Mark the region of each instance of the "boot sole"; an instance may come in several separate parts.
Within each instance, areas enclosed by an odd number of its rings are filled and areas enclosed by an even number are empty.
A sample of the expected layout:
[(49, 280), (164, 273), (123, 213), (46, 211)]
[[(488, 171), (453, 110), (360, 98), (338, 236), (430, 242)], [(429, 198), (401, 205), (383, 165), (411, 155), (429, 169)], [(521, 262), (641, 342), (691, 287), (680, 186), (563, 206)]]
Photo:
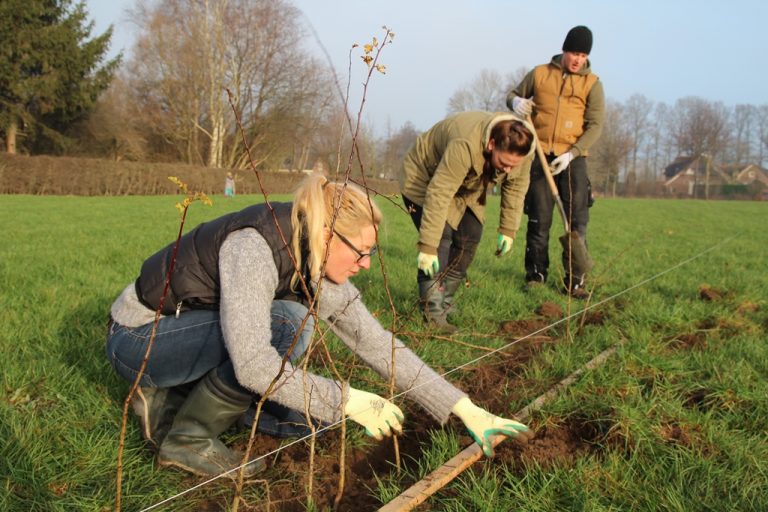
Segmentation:
[[(170, 468), (179, 469), (192, 474), (203, 477), (214, 477), (224, 474), (227, 470), (223, 469), (220, 473), (213, 474), (197, 470), (175, 461), (165, 461), (158, 458), (156, 460), (156, 465), (161, 468)], [(250, 464), (246, 467), (246, 473), (245, 478), (250, 478), (266, 470), (266, 464), (263, 460), (259, 460)], [(233, 480), (237, 479), (240, 469), (227, 472), (225, 476)], [(248, 473), (249, 468), (255, 468), (252, 473)]]

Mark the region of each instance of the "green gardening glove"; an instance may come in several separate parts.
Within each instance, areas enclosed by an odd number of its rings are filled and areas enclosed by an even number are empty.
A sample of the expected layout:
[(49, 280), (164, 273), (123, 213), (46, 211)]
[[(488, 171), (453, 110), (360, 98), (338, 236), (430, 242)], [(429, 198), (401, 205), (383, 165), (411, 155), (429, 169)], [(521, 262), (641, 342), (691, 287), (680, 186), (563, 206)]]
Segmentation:
[(452, 410), (464, 423), (473, 439), (480, 446), (487, 457), (493, 457), (493, 449), (490, 439), (491, 435), (503, 435), (525, 441), (532, 439), (533, 434), (526, 425), (513, 420), (496, 416), (473, 404), (467, 396), (458, 401)]
[(500, 257), (505, 255), (511, 251), (513, 243), (513, 238), (503, 234), (499, 233), (497, 239), (497, 245), (496, 256)]

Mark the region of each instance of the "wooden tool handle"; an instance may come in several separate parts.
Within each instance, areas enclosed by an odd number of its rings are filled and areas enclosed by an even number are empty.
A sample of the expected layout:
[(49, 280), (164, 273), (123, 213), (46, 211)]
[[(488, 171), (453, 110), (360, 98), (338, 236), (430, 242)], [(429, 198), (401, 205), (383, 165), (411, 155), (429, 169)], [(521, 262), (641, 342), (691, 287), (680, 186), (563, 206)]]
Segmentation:
[[(549, 165), (538, 138), (534, 129), (534, 134), (536, 150), (545, 177), (556, 203), (564, 225), (566, 233), (570, 231), (570, 227), (561, 198), (553, 177), (550, 170)], [(530, 115), (526, 117), (527, 122), (534, 126)]]

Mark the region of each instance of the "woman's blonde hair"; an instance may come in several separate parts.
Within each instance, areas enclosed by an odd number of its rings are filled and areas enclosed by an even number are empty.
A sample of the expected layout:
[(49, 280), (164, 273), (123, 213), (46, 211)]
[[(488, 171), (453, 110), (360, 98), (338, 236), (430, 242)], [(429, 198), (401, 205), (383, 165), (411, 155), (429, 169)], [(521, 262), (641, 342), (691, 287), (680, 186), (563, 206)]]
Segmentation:
[[(324, 176), (316, 174), (307, 177), (299, 185), (294, 195), (291, 219), (293, 231), (291, 245), (299, 269), (303, 268), (301, 249), (302, 237), (306, 239), (309, 253), (307, 262), (312, 279), (318, 279), (325, 254), (325, 228), (330, 229), (332, 225), (337, 232), (346, 237), (356, 237), (363, 227), (372, 225), (377, 227), (382, 219), (382, 214), (377, 206), (360, 187), (350, 183), (329, 182)], [(291, 283), (295, 289), (299, 275), (295, 274)]]

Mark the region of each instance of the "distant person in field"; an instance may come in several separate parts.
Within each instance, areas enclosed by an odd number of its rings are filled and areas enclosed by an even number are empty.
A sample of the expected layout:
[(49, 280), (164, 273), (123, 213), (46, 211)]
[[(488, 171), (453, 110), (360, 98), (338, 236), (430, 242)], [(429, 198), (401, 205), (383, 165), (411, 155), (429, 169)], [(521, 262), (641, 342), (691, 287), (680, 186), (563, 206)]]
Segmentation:
[(228, 198), (231, 198), (235, 196), (235, 189), (236, 187), (235, 178), (231, 172), (227, 172), (225, 179), (224, 195)]
[[(252, 409), (252, 404), (270, 391), (257, 424), (258, 431), (282, 437), (303, 435), (309, 432), (305, 411), (319, 423), (335, 423), (347, 415), (377, 439), (401, 432), (405, 419), (400, 408), (388, 399), (306, 371), (296, 363), (310, 344), (315, 322), (307, 307), (315, 300), (316, 314), (360, 359), (387, 380), (393, 371), (398, 391), (405, 392), (439, 422), (445, 423), (452, 412), (458, 416), (487, 455), (492, 453), (489, 437), (496, 432), (528, 440), (531, 434), (525, 425), (492, 414), (473, 404), (467, 395), (445, 380), (378, 323), (363, 303), (360, 293), (348, 279), (370, 266), (382, 213), (361, 189), (314, 175), (301, 182), (291, 203), (271, 203), (275, 215), (262, 203), (199, 225), (182, 238), (152, 350), (132, 404), (140, 421), (143, 435), (158, 447), (157, 460), (160, 466), (174, 466), (204, 476), (218, 475), (240, 465), (241, 459), (217, 438)], [(106, 352), (115, 372), (132, 383), (142, 363), (153, 327), (155, 312), (161, 301), (174, 242), (146, 260), (136, 281), (128, 285), (112, 305)], [(264, 463), (245, 466), (249, 476), (264, 468)]]
[(501, 196), (501, 209), (497, 240), (497, 256), (510, 253), (523, 211), (523, 202), (529, 183), (529, 170), (535, 150), (532, 126), (517, 116), (507, 113), (463, 112), (441, 121), (419, 136), (405, 157), (400, 177), (403, 200), (419, 233), (417, 263), (417, 278), (420, 300), (426, 320), (442, 333), (453, 333), (457, 328), (448, 322), (447, 315), (453, 306), (455, 294), (464, 281), (482, 235), (488, 189), (497, 186)]
[[(584, 26), (576, 26), (568, 32), (562, 47), (563, 52), (552, 57), (549, 63), (538, 66), (526, 75), (520, 84), (507, 95), (507, 106), (521, 117), (531, 116), (543, 151), (547, 158), (572, 231), (579, 233), (585, 242), (592, 196), (586, 158), (590, 147), (598, 140), (602, 130), (605, 110), (603, 85), (592, 71), (588, 56), (592, 48), (593, 38), (591, 30)], [(539, 286), (547, 281), (549, 262), (548, 251), (549, 235), (553, 215), (554, 201), (537, 156), (531, 168), (530, 188), (525, 199), (525, 210), (528, 216), (525, 257), (526, 283), (529, 288)], [(564, 250), (562, 259), (565, 270), (563, 291), (576, 298), (587, 298), (586, 275), (570, 275), (569, 255)]]

